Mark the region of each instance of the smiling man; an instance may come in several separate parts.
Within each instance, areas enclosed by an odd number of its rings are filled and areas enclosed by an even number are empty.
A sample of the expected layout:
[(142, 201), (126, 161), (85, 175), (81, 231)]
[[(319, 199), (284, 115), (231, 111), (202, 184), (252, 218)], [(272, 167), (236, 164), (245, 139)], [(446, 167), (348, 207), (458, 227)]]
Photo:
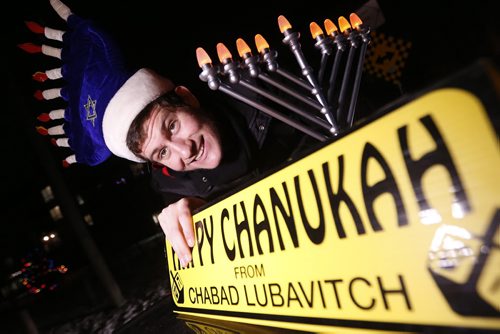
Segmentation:
[[(142, 115), (133, 123), (129, 131), (131, 144), (127, 144), (134, 153), (149, 161), (167, 166), (176, 171), (191, 171), (197, 169), (211, 169), (217, 167), (221, 161), (222, 155), (220, 136), (214, 122), (203, 113), (198, 111), (199, 103), (195, 96), (184, 86), (179, 86), (164, 95), (146, 107)], [(136, 130), (139, 135), (139, 143), (135, 138), (134, 134)]]
[(290, 127), (248, 106), (227, 101), (209, 101), (203, 108), (194, 94), (185, 86), (177, 86), (158, 97), (136, 115), (129, 127), (127, 122), (110, 125), (116, 128), (128, 126), (126, 141), (114, 140), (114, 154), (137, 161), (150, 161), (153, 166), (153, 187), (164, 196), (166, 206), (159, 216), (160, 225), (184, 266), (191, 261), (190, 247), (194, 245), (194, 234), (192, 218), (192, 211), (209, 201), (232, 190), (289, 158), (305, 135)]

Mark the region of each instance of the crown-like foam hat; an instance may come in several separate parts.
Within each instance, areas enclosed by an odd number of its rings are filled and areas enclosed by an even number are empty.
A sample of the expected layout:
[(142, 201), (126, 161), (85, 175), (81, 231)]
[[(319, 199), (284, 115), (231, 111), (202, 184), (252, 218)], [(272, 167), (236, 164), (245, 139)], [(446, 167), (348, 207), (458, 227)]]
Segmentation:
[(29, 29), (35, 33), (42, 34), (48, 39), (62, 43), (62, 47), (58, 48), (44, 44), (40, 46), (30, 43), (19, 44), (20, 48), (30, 53), (40, 53), (60, 59), (62, 63), (61, 67), (35, 73), (32, 78), (39, 81), (63, 79), (64, 87), (35, 91), (35, 97), (40, 100), (48, 100), (62, 97), (66, 102), (66, 108), (54, 110), (39, 115), (38, 120), (45, 122), (62, 120), (62, 123), (48, 128), (41, 126), (36, 128), (40, 134), (53, 136), (51, 142), (60, 147), (69, 147), (73, 152), (63, 160), (63, 165), (68, 166), (74, 163), (79, 163), (94, 166), (107, 160), (112, 154), (136, 162), (145, 162), (129, 150), (126, 144), (126, 137), (131, 123), (144, 107), (161, 95), (174, 87), (171, 81), (161, 76), (150, 69), (144, 68), (133, 71), (126, 67), (119, 49), (110, 36), (98, 28), (90, 21), (77, 16), (61, 0), (50, 0), (51, 6), (67, 24), (67, 30), (63, 31), (43, 26), (33, 22), (26, 22)]

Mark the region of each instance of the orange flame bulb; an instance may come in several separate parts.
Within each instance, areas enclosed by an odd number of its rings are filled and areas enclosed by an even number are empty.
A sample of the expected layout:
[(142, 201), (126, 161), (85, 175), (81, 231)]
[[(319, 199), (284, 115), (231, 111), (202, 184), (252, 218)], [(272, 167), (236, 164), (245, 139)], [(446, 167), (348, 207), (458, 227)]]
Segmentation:
[(315, 22), (311, 22), (310, 25), (310, 31), (313, 39), (315, 39), (319, 36), (324, 34), (323, 31), (319, 25)]
[(345, 17), (342, 16), (338, 18), (338, 22), (340, 30), (343, 33), (347, 30), (351, 28), (351, 26), (348, 21)]
[(265, 39), (260, 34), (256, 34), (258, 35), (255, 35), (255, 42), (257, 49), (259, 53), (262, 53), (264, 49), (269, 49), (269, 45)]
[(207, 64), (211, 64), (212, 62), (212, 60), (204, 49), (200, 47), (199, 46), (196, 50), (196, 55), (199, 67), (202, 67)]
[(236, 41), (237, 51), (238, 49), (239, 56), (243, 58), (245, 54), (251, 54), (251, 50), (247, 43), (241, 38), (238, 38)]
[(324, 21), (324, 25), (326, 32), (328, 35), (332, 35), (336, 33), (338, 30), (337, 26), (329, 19), (325, 19)]
[(282, 15), (281, 14), (278, 18), (278, 23), (280, 30), (281, 33), (283, 33), (287, 30), (291, 29), (292, 27), (288, 20)]
[(227, 62), (227, 61), (232, 59), (232, 55), (228, 48), (222, 43), (218, 43), (216, 47), (218, 56), (221, 63)]
[(357, 30), (359, 30), (361, 25), (364, 23), (362, 21), (356, 13), (351, 13), (350, 16), (350, 23), (353, 28)]

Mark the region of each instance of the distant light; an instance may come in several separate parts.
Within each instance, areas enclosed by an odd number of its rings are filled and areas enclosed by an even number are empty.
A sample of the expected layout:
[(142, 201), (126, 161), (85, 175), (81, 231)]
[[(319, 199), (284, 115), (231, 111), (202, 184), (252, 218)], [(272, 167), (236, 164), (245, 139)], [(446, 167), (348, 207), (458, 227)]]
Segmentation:
[(86, 214), (83, 218), (84, 218), (84, 220), (87, 224), (87, 225), (91, 226), (94, 225), (93, 219), (91, 215), (90, 214)]
[(22, 271), (20, 270), (17, 271), (10, 274), (11, 279), (12, 278), (16, 277), (22, 274)]
[(33, 294), (37, 294), (40, 293), (41, 289), (40, 288), (36, 288), (34, 287), (30, 289), (29, 292)]
[(46, 242), (49, 241), (50, 237), (49, 239), (49, 236), (45, 235), (46, 236), (43, 236), (42, 240)]
[(53, 220), (56, 221), (61, 220), (63, 217), (60, 207), (57, 205), (50, 209), (50, 214)]
[(52, 233), (49, 235), (51, 239), (55, 238), (56, 235), (53, 233)]
[(85, 202), (81, 195), (77, 195), (76, 197), (78, 205), (79, 204), (80, 205), (84, 205), (85, 203)]
[(159, 222), (158, 215), (160, 214), (154, 214), (153, 213), (152, 218), (155, 223), (155, 224), (159, 224)]
[(45, 203), (47, 203), (50, 201), (54, 199), (54, 195), (52, 191), (50, 184), (49, 186), (47, 186), (41, 190), (41, 194), (43, 198)]
[(114, 182), (116, 185), (125, 184), (127, 183), (125, 178), (123, 177), (122, 177), (114, 181)]

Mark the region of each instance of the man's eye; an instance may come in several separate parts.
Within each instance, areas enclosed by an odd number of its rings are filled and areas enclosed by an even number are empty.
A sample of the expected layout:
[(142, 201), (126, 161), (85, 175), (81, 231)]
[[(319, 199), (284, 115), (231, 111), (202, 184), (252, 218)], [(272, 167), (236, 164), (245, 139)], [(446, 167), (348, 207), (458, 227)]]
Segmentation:
[(165, 147), (164, 148), (163, 147), (159, 153), (159, 157), (160, 159), (164, 159), (167, 155), (168, 151), (168, 149), (169, 148)]
[(169, 125), (168, 127), (170, 132), (174, 132), (176, 130), (177, 126), (177, 121), (172, 121)]

